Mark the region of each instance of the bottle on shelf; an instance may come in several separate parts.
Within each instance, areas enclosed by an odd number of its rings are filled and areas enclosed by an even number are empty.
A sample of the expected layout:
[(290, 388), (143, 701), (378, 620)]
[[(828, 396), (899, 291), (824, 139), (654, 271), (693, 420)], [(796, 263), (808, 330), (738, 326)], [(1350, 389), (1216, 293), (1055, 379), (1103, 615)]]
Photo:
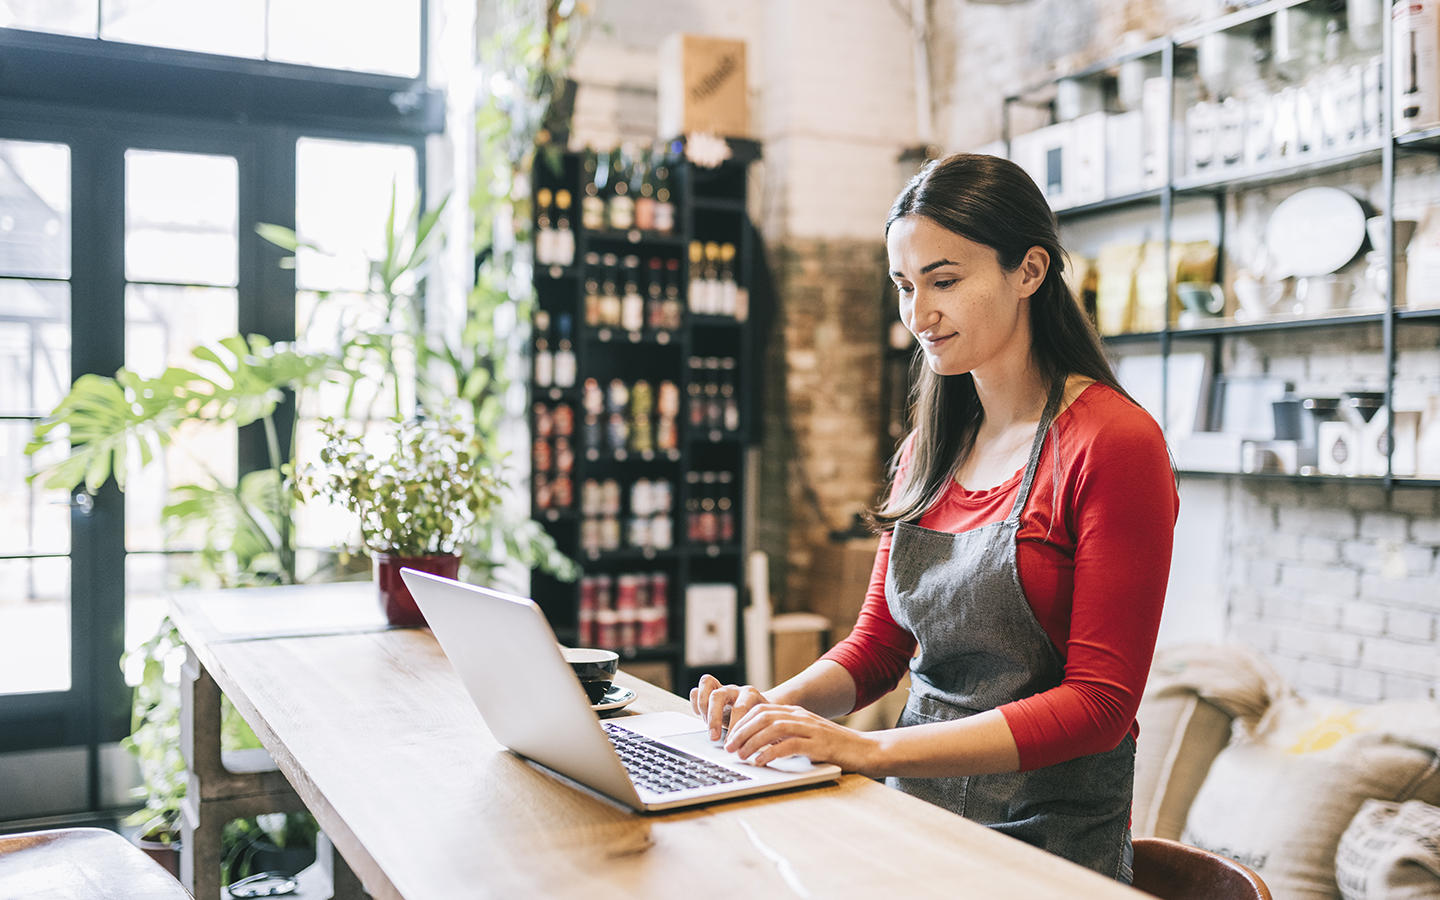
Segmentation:
[(619, 458), (628, 452), (629, 438), (629, 423), (626, 415), (630, 396), (629, 389), (621, 379), (615, 378), (610, 381), (606, 395), (608, 449)]
[(535, 261), (542, 266), (554, 265), (556, 254), (556, 231), (552, 224), (551, 212), (552, 194), (550, 189), (541, 187), (536, 193), (536, 210)]
[(664, 261), (657, 256), (648, 260), (645, 296), (645, 314), (646, 324), (651, 330), (660, 331), (668, 329), (664, 296)]
[(718, 272), (719, 294), (716, 313), (734, 318), (738, 316), (737, 293), (737, 286), (734, 275), (734, 259), (737, 251), (734, 245), (727, 242), (719, 246), (719, 268)]
[(625, 231), (635, 227), (634, 210), (634, 198), (630, 195), (626, 172), (628, 157), (627, 151), (622, 148), (611, 153), (611, 170), (609, 180), (609, 194), (606, 200), (607, 206), (607, 226), (614, 230)]
[(571, 337), (571, 315), (562, 313), (558, 318), (558, 339), (554, 357), (554, 385), (565, 390), (575, 386), (577, 374), (577, 363)]
[(703, 359), (699, 357), (690, 357), (688, 362), (689, 378), (686, 388), (688, 423), (692, 429), (699, 429), (704, 427), (706, 414), (704, 400), (704, 366)]
[(729, 471), (720, 471), (717, 477), (718, 490), (716, 500), (716, 539), (719, 543), (726, 544), (734, 543), (735, 538), (735, 517), (733, 500), (731, 494), (734, 475)]
[(693, 241), (689, 244), (690, 276), (687, 295), (690, 312), (697, 314), (702, 314), (706, 311), (704, 305), (706, 300), (703, 278), (704, 244), (699, 241)]
[(574, 264), (576, 247), (574, 231), (572, 226), (570, 208), (573, 201), (569, 190), (560, 189), (555, 192), (554, 257), (550, 264), (568, 267)]
[(602, 324), (603, 314), (603, 302), (600, 278), (600, 254), (593, 251), (585, 253), (584, 261), (585, 267), (584, 290), (584, 322), (587, 327), (595, 328)]
[(674, 232), (676, 219), (671, 178), (671, 169), (662, 155), (657, 160), (653, 175), (656, 201), (654, 227), (658, 233), (668, 235)]
[(718, 357), (706, 357), (703, 362), (704, 378), (703, 386), (704, 426), (714, 432), (722, 430), (724, 423), (724, 408), (721, 396), (720, 373), (721, 364)]
[(629, 448), (634, 452), (645, 454), (652, 453), (654, 449), (654, 436), (651, 419), (653, 409), (654, 399), (650, 384), (646, 381), (640, 379), (630, 388), (629, 421)]
[(620, 327), (622, 319), (622, 301), (617, 284), (618, 271), (618, 256), (612, 253), (602, 256), (600, 315), (600, 325), (608, 327)]
[(723, 357), (720, 362), (721, 371), (719, 392), (722, 409), (722, 423), (724, 431), (733, 434), (740, 430), (740, 411), (737, 387), (737, 360), (732, 357)]
[(643, 231), (656, 231), (656, 202), (654, 194), (654, 185), (651, 179), (653, 156), (650, 151), (642, 151), (637, 157), (632, 170), (631, 185), (631, 195), (634, 199), (634, 219), (635, 227)]
[(624, 259), (624, 291), (621, 301), (620, 327), (626, 331), (639, 332), (645, 326), (644, 305), (645, 301), (639, 290), (639, 257), (635, 255), (627, 255)]
[(704, 295), (704, 301), (701, 311), (706, 314), (715, 315), (721, 313), (721, 296), (722, 290), (720, 282), (719, 267), (720, 248), (718, 242), (705, 242), (703, 253), (704, 257), (704, 271), (702, 280)]
[(681, 295), (680, 259), (671, 258), (666, 261), (666, 267), (664, 293), (664, 303), (666, 327), (672, 330), (678, 330), (682, 324), (684, 304)]
[(536, 388), (548, 388), (554, 385), (554, 355), (550, 348), (550, 315), (544, 310), (537, 310), (534, 315), (535, 350), (534, 355), (534, 384)]
[(663, 380), (659, 385), (656, 403), (657, 420), (655, 440), (657, 449), (663, 452), (674, 451), (678, 449), (678, 429), (676, 424), (679, 411), (679, 388), (673, 380)]
[(599, 230), (605, 227), (606, 208), (605, 201), (605, 187), (609, 174), (608, 154), (587, 150), (584, 157), (583, 169), (584, 177), (583, 190), (584, 194), (581, 201), (581, 219), (583, 227), (588, 230)]

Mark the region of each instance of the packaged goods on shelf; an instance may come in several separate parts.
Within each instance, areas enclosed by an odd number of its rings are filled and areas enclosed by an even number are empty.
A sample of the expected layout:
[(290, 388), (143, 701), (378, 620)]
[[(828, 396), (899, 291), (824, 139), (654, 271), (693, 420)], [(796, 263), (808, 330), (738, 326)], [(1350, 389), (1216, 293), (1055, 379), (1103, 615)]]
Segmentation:
[(685, 593), (685, 663), (689, 666), (723, 665), (733, 663), (737, 657), (737, 630), (738, 590), (734, 584), (717, 584), (695, 583), (688, 586)]
[(669, 640), (669, 575), (664, 572), (642, 572), (613, 575), (589, 575), (581, 579), (578, 613), (578, 643), (582, 646), (621, 650), (643, 649), (663, 645)]
[(1392, 17), (1393, 39), (1392, 70), (1393, 102), (1392, 120), (1395, 133), (1399, 134), (1440, 125), (1440, 3), (1435, 0), (1401, 0), (1393, 5)]

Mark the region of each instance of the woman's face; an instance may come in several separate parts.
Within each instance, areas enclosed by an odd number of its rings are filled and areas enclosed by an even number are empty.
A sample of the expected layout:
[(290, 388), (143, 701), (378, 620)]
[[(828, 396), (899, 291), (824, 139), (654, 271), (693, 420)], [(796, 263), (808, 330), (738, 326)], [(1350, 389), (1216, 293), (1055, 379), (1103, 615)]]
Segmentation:
[(900, 319), (919, 341), (929, 368), (941, 376), (971, 372), (1016, 353), (1029, 353), (1028, 304), (1022, 302), (1037, 290), (1043, 278), (1048, 260), (1043, 250), (1035, 247), (1012, 273), (1002, 268), (995, 250), (954, 233), (925, 216), (909, 215), (892, 222), (887, 238), (890, 273), (898, 293)]

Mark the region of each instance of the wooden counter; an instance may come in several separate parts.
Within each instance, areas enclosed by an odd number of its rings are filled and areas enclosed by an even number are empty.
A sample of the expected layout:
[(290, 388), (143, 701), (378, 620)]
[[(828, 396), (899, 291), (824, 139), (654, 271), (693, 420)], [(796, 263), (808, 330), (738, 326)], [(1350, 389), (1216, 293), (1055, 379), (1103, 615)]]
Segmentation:
[[(388, 629), (365, 611), (374, 606), (373, 587), (366, 585), (340, 599), (334, 588), (316, 590), (317, 604), (305, 606), (305, 587), (176, 598), (173, 615), (191, 650), (256, 731), (291, 784), (369, 893), (378, 898), (539, 897), (864, 897), (1126, 898), (1143, 896), (1110, 880), (860, 776), (847, 775), (837, 784), (666, 814), (640, 815), (551, 778), (502, 748), (491, 735), (433, 637), (425, 630)], [(688, 709), (688, 702), (623, 674), (617, 680), (640, 693), (629, 712)], [(315, 615), (328, 602), (336, 627), (329, 630)]]

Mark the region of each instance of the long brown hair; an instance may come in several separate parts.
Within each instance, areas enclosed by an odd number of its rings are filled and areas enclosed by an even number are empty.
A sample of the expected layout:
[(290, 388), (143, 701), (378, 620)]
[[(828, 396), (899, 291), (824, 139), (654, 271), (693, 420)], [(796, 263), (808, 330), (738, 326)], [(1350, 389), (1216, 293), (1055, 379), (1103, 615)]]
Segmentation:
[[(1116, 379), (1094, 327), (1084, 315), (1063, 278), (1065, 253), (1059, 242), (1057, 221), (1042, 193), (1022, 168), (1004, 158), (974, 154), (955, 154), (926, 164), (906, 185), (888, 212), (885, 231), (901, 216), (923, 216), (954, 233), (994, 249), (1004, 271), (1014, 272), (1032, 247), (1044, 248), (1050, 261), (1043, 283), (1030, 299), (1031, 350), (1045, 385), (1054, 386), (1073, 373), (1103, 383), (1130, 399)], [(889, 530), (898, 522), (914, 522), (939, 500), (973, 446), (983, 415), (971, 373), (939, 376), (917, 357), (914, 367), (918, 371), (911, 393), (913, 427), (907, 474), (896, 493), (868, 513), (876, 530)], [(898, 477), (899, 451), (891, 461), (891, 480)]]

